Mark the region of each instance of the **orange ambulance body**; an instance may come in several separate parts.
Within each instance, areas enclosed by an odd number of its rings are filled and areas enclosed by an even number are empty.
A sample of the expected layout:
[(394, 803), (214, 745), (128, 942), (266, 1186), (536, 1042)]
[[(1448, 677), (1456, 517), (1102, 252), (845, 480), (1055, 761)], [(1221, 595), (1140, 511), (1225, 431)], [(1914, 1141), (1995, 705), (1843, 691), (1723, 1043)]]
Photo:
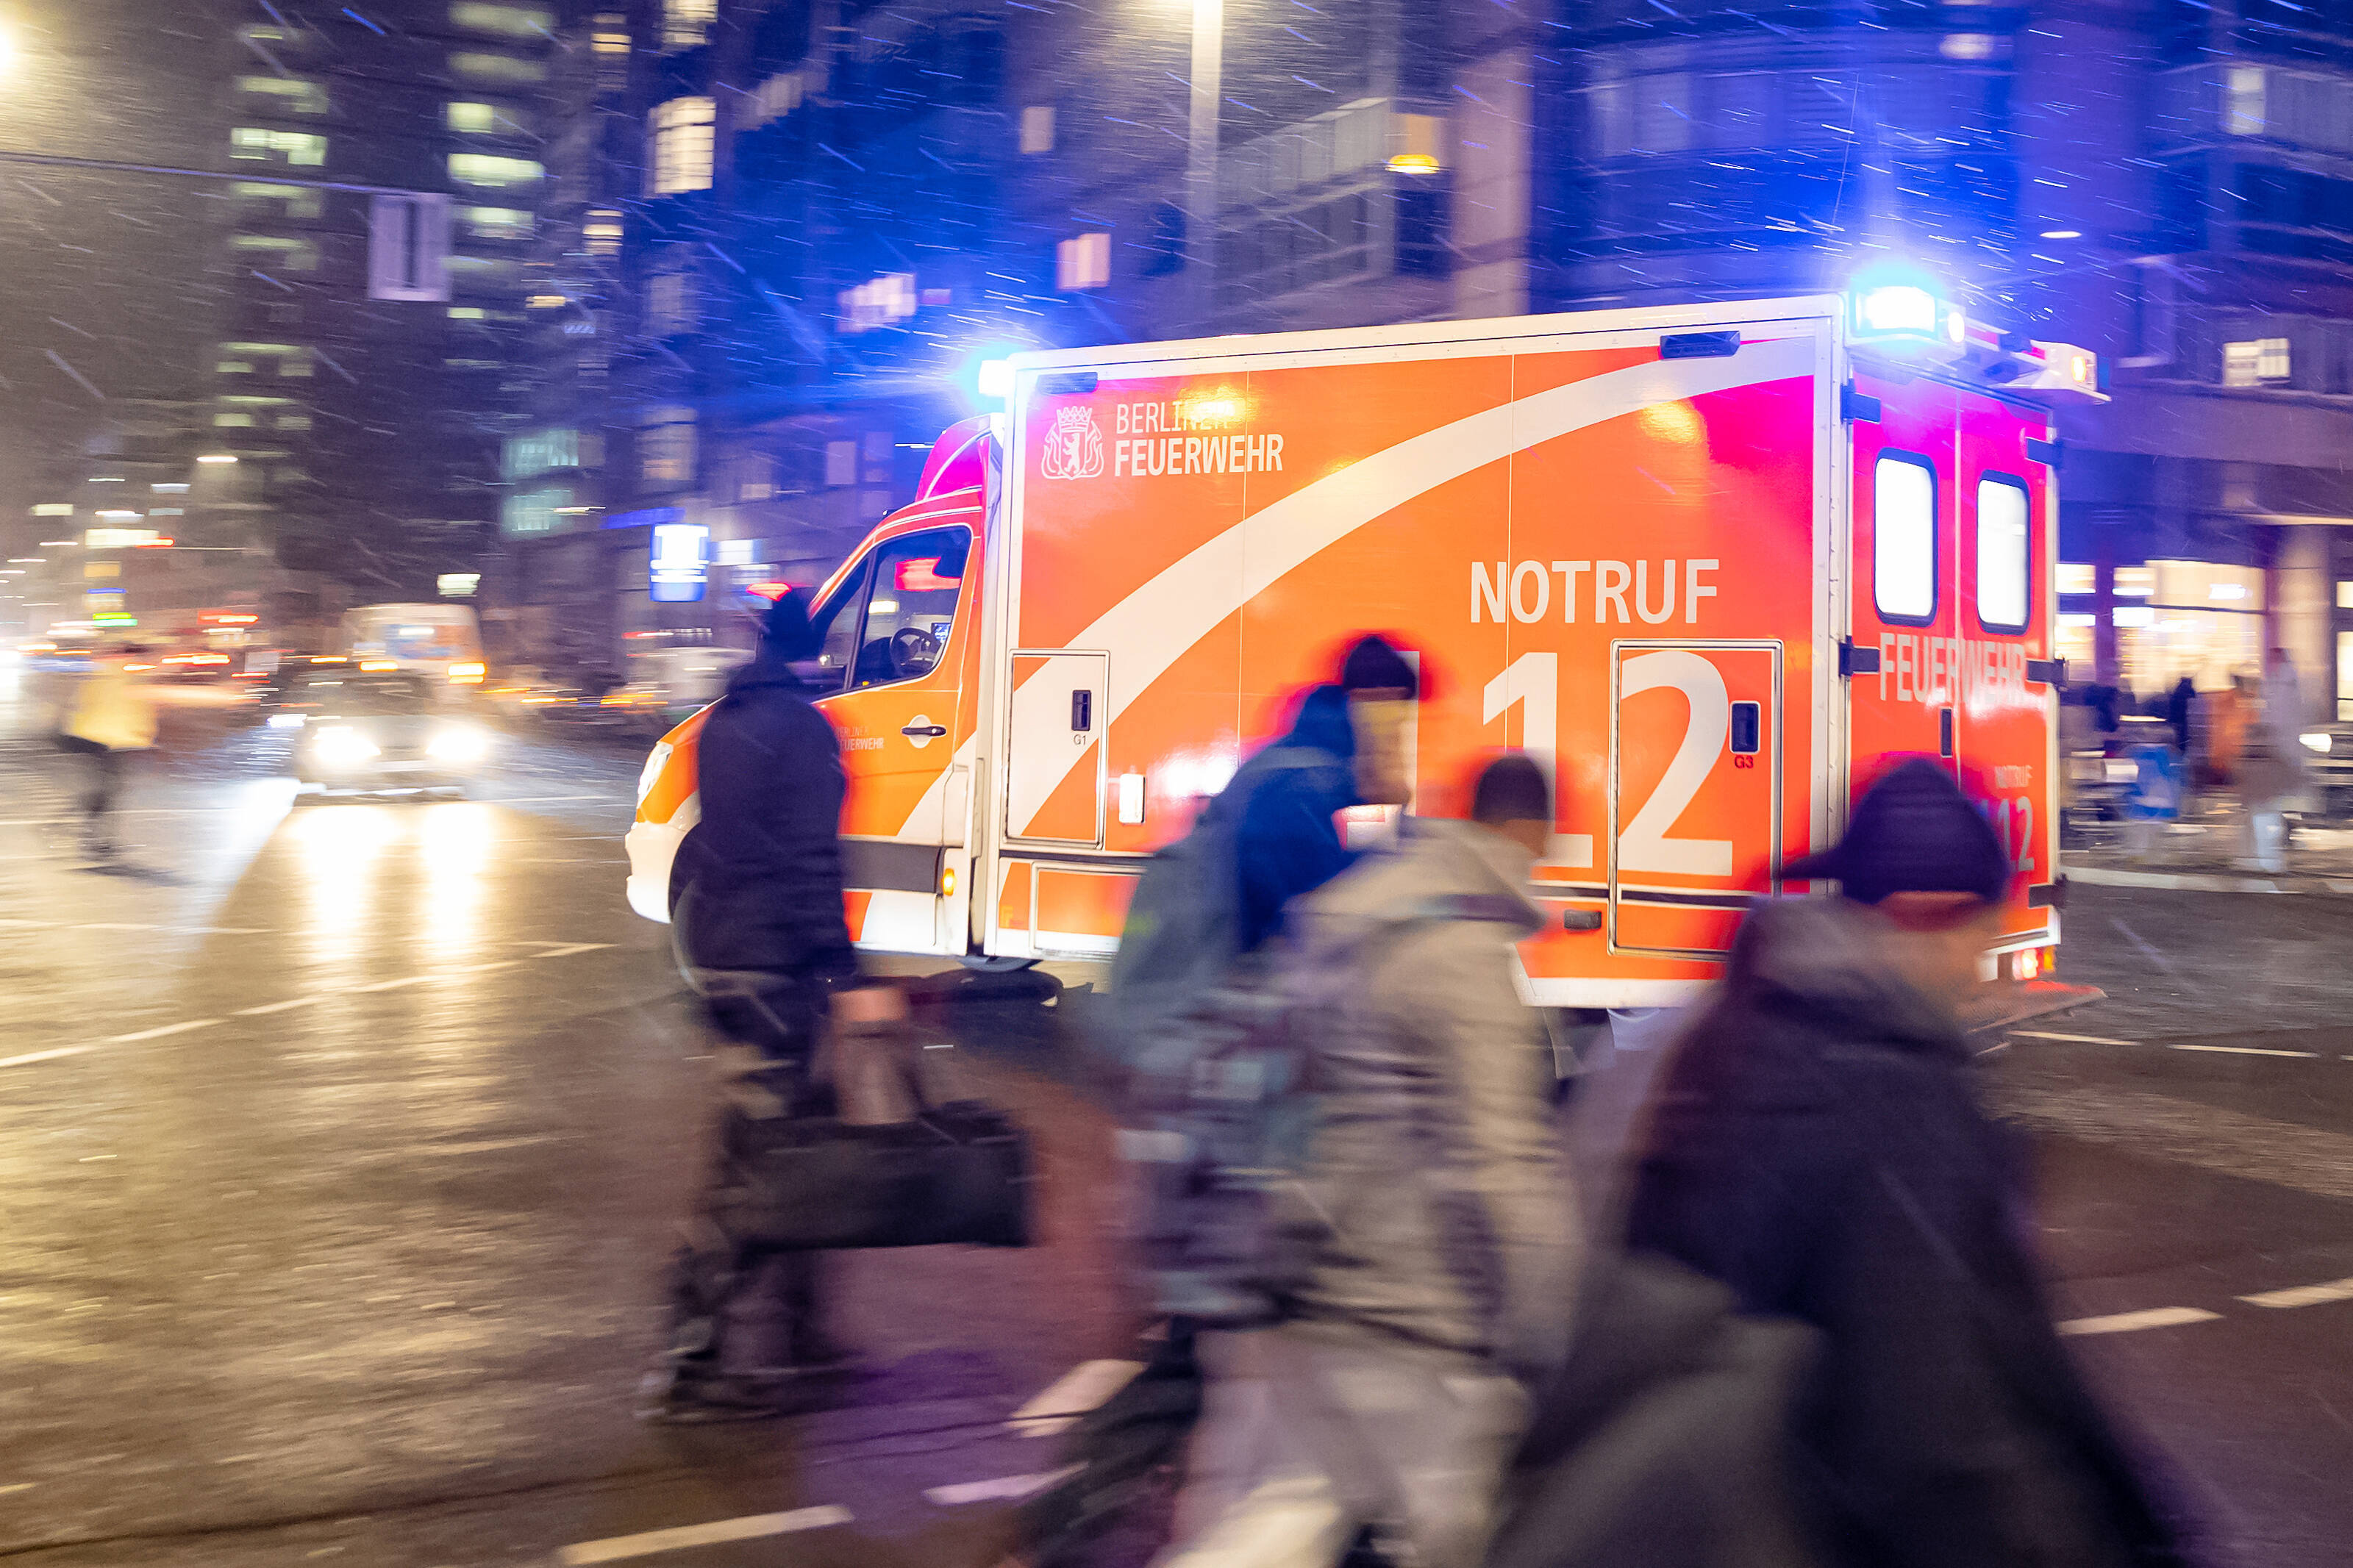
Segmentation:
[[(1566, 917), (1523, 946), (1529, 1000), (1552, 1006), (1669, 1005), (1714, 975), (1747, 900), (1778, 889), (1773, 868), (1835, 835), (1853, 797), (1892, 754), (1947, 758), (2010, 844), (2021, 871), (1998, 949), (2006, 973), (2031, 975), (2055, 942), (2055, 459), (2047, 401), (2099, 395), (2093, 355), (2000, 334), (1912, 289), (1916, 300), (1818, 297), (1060, 351), (1015, 359), (1008, 413), (965, 422), (941, 438), (915, 501), (883, 522), (815, 599), (827, 637), (818, 701), (840, 731), (850, 786), (844, 819), (852, 934), (868, 948), (1007, 963), (1112, 954), (1144, 860), (1176, 837), (1356, 632), (1379, 628), (1413, 651), (1427, 679), (1411, 745), (1420, 815), (1461, 815), (1460, 787), (1478, 757), (1519, 746), (1556, 772), (1556, 837), (1534, 876), (1542, 901)], [(632, 906), (667, 919), (670, 858), (697, 818), (691, 756), (700, 714), (672, 731), (648, 763), (630, 841)], [(1379, 812), (1360, 812), (1351, 837), (1377, 836)]]

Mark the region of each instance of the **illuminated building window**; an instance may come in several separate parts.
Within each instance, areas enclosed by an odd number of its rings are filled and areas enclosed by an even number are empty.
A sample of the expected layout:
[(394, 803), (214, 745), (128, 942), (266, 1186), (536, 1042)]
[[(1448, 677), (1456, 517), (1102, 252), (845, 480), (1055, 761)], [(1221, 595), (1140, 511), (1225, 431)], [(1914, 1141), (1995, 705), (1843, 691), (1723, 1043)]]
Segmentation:
[(231, 155), (234, 159), (280, 161), (293, 166), (322, 166), (326, 162), (327, 140), (323, 135), (238, 126), (230, 132)]
[(508, 83), (538, 83), (546, 79), (547, 68), (539, 62), (512, 56), (462, 50), (451, 55), (449, 60), (452, 70), (458, 75), (480, 81)]
[(449, 176), (458, 183), (494, 188), (535, 183), (544, 176), (544, 167), (535, 161), (477, 153), (452, 153), (447, 158)]
[(330, 104), (327, 89), (322, 83), (304, 79), (265, 75), (242, 75), (235, 80), (239, 92), (276, 100), (280, 112), (309, 116), (323, 115), (329, 111)]
[(591, 211), (583, 226), (582, 233), (586, 251), (593, 256), (613, 256), (619, 253), (624, 235), (621, 212), (614, 209), (596, 209)]
[(844, 334), (855, 334), (909, 318), (916, 312), (919, 300), (913, 274), (887, 274), (839, 294), (839, 329)]
[(2230, 67), (2226, 75), (2222, 113), (2225, 134), (2238, 136), (2259, 136), (2264, 133), (2267, 121), (2266, 72), (2263, 66), (2240, 64)]
[(649, 411), (638, 434), (638, 456), (641, 479), (649, 485), (671, 486), (692, 482), (696, 462), (696, 412), (691, 405), (662, 405)]
[(475, 3), (459, 0), (449, 6), (449, 19), (453, 26), (475, 31), (520, 37), (549, 37), (554, 21), (552, 12), (538, 7)]
[(656, 274), (648, 279), (646, 298), (647, 328), (655, 336), (670, 336), (693, 330), (699, 318), (697, 278), (691, 272), (673, 271)]
[(451, 132), (465, 134), (494, 134), (503, 131), (511, 132), (522, 129), (497, 105), (475, 101), (452, 101), (445, 104), (445, 123)]
[(592, 49), (596, 54), (612, 56), (626, 56), (631, 51), (631, 45), (625, 15), (606, 12), (596, 16), (592, 37)]
[(754, 127), (766, 124), (789, 114), (799, 107), (805, 99), (806, 80), (800, 72), (784, 72), (768, 77), (748, 98), (747, 117), (749, 124)]
[(1022, 110), (1019, 122), (1018, 149), (1022, 154), (1039, 154), (1051, 153), (1055, 140), (1055, 108), (1050, 105), (1030, 105)]
[(214, 426), (221, 428), (249, 428), (255, 426), (255, 416), (249, 413), (233, 412), (216, 413), (213, 419)]
[(649, 119), (649, 193), (656, 195), (707, 189), (712, 185), (715, 111), (714, 100), (708, 97), (691, 96), (673, 99), (655, 107)]
[(717, 0), (663, 0), (663, 47), (667, 52), (696, 47), (707, 42), (710, 29), (717, 17)]
[(238, 235), (231, 238), (232, 248), (256, 266), (290, 271), (316, 270), (320, 248), (314, 240), (289, 237)]
[(232, 184), (231, 193), (236, 198), (259, 204), (264, 202), (282, 203), (282, 216), (294, 219), (316, 219), (322, 212), (321, 193), (305, 187), (261, 182), (237, 182)]
[(1105, 287), (1110, 281), (1110, 234), (1097, 231), (1060, 242), (1057, 247), (1056, 287), (1062, 291), (1075, 291)]
[(533, 214), (524, 210), (492, 206), (467, 206), (459, 209), (459, 216), (470, 233), (479, 237), (496, 239), (522, 239), (530, 237), (534, 228)]
[(2287, 382), (2291, 374), (2289, 339), (2270, 338), (2224, 343), (2223, 383), (2228, 387), (2252, 387)]
[(280, 416), (275, 421), (275, 428), (281, 430), (306, 430), (311, 428), (312, 421), (310, 416), (301, 415)]

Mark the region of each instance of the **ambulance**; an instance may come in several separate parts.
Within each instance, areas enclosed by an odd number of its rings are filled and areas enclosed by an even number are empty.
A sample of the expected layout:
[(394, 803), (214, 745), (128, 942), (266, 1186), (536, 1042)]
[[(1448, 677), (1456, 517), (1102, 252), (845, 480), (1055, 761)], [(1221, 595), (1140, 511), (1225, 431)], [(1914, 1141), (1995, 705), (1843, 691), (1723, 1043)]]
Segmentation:
[[(1987, 973), (2031, 980), (2058, 943), (2055, 610), (2057, 401), (2104, 398), (2094, 354), (1999, 330), (1917, 283), (1890, 283), (1850, 294), (1089, 348), (1024, 354), (1002, 364), (1006, 411), (959, 424), (935, 444), (914, 500), (882, 522), (815, 596), (820, 695), (843, 746), (849, 926), (861, 947), (998, 966), (1113, 955), (1139, 874), (1364, 630), (1381, 630), (1418, 659), (1426, 689), (1410, 744), (1418, 815), (1461, 816), (1478, 761), (1519, 747), (1554, 772), (1557, 820), (1530, 893), (1555, 917), (1522, 948), (1527, 999), (1542, 1006), (1633, 1006), (1681, 1003), (1717, 973), (1742, 913), (1790, 858), (1835, 838), (1856, 795), (1896, 755), (1940, 758), (1978, 798), (2020, 868)], [(674, 851), (700, 817), (692, 765), (700, 713), (655, 747), (628, 840), (631, 906), (666, 920)], [(1345, 829), (1367, 843), (1390, 826), (1366, 808)]]

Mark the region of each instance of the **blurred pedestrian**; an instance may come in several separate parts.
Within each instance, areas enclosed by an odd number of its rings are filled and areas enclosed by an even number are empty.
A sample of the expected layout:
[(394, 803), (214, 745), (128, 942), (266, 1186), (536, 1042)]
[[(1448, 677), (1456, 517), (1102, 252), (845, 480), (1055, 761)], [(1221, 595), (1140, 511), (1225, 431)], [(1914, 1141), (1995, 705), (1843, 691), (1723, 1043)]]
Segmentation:
[(1330, 1568), (1365, 1527), (1381, 1528), (1419, 1568), (1468, 1568), (1481, 1554), (1503, 1463), (1525, 1418), (1525, 1386), (1556, 1363), (1566, 1342), (1578, 1240), (1574, 1207), (1550, 1118), (1552, 1068), (1547, 1035), (1515, 987), (1514, 947), (1541, 920), (1522, 889), (1553, 828), (1549, 787), (1535, 763), (1514, 754), (1492, 763), (1476, 781), (1471, 822), (1409, 819), (1396, 851), (1370, 857), (1295, 906), (1296, 969), (1314, 1004), (1302, 1005), (1315, 1095), (1290, 1240), (1300, 1250), (1281, 1319), (1269, 1326), (1201, 1332), (1200, 1357), (1211, 1378), (1166, 1568)]
[(2191, 719), (2197, 694), (2191, 677), (2185, 672), (2167, 698), (2166, 721), (2174, 731), (2176, 748), (2185, 756), (2190, 755), (2191, 747)]
[(1900, 764), (1866, 795), (1837, 846), (1784, 868), (1785, 878), (1839, 881), (1841, 897), (1776, 900), (1755, 910), (1737, 937), (1720, 994), (1694, 1023), (1661, 1096), (1630, 1211), (1628, 1245), (1663, 1254), (1730, 1286), (1746, 1312), (1808, 1322), (1822, 1332), (1824, 1348), (1796, 1437), (1806, 1458), (1799, 1476), (1830, 1562), (1856, 1568), (2023, 1568), (2181, 1562), (2182, 1536), (2063, 1351), (2033, 1255), (2019, 1151), (1978, 1103), (1956, 1008), (1975, 984), (2012, 869), (1995, 832), (1941, 767), (1920, 758)]
[[(675, 942), (722, 1042), (714, 1054), (724, 1089), (712, 1177), (670, 1278), (669, 1344), (643, 1392), (649, 1418), (683, 1422), (752, 1418), (776, 1414), (795, 1375), (840, 1365), (847, 1356), (823, 1331), (820, 1258), (811, 1252), (764, 1252), (733, 1234), (732, 1194), (744, 1183), (744, 1161), (763, 1121), (829, 1110), (810, 1069), (824, 1030), (881, 1027), (904, 1017), (904, 999), (896, 988), (864, 983), (846, 926), (839, 826), (846, 787), (838, 737), (792, 666), (818, 652), (802, 593), (782, 596), (767, 615), (758, 655), (739, 671), (702, 727), (697, 755), (702, 819), (681, 846), (674, 867)], [(745, 1367), (730, 1351), (733, 1320), (757, 1302), (755, 1284), (768, 1279), (767, 1305), (782, 1318), (784, 1363)]]
[(98, 659), (79, 683), (58, 736), (59, 748), (85, 758), (90, 781), (81, 797), (84, 850), (95, 859), (111, 859), (120, 851), (113, 829), (115, 809), (132, 763), (154, 746), (158, 727), (153, 696), (142, 674), (150, 668), (148, 647), (131, 643)]
[[(1205, 805), (1191, 834), (1156, 858), (1137, 895), (1113, 976), (1114, 1053), (1127, 1068), (1147, 1052), (1181, 1051), (1200, 1032), (1220, 993), (1253, 984), (1294, 900), (1326, 884), (1357, 858), (1340, 836), (1339, 813), (1359, 805), (1403, 805), (1413, 785), (1405, 743), (1421, 684), (1416, 667), (1384, 637), (1368, 634), (1352, 645), (1338, 663), (1338, 679), (1307, 689), (1286, 732), (1244, 763), (1220, 794)], [(1179, 1459), (1202, 1403), (1193, 1320), (1176, 1310), (1138, 1348), (1146, 1369), (1079, 1424), (1064, 1448), (1068, 1478), (1025, 1506), (1018, 1530), (1029, 1560), (1043, 1566), (1086, 1562), (1093, 1541), (1140, 1493), (1152, 1476)]]

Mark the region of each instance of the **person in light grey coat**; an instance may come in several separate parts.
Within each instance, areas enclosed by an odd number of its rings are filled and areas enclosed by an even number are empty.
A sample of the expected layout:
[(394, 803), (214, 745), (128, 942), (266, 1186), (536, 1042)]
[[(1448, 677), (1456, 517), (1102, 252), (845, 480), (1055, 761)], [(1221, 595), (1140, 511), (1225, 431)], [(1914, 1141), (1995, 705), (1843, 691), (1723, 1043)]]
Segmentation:
[(1504, 1462), (1525, 1419), (1525, 1388), (1558, 1360), (1566, 1342), (1578, 1248), (1576, 1212), (1550, 1115), (1551, 1056), (1540, 1017), (1521, 999), (1514, 947), (1541, 919), (1522, 889), (1552, 822), (1548, 786), (1525, 757), (1505, 756), (1481, 775), (1471, 823), (1409, 819), (1398, 850), (1372, 857), (1293, 906), (1291, 917), (1312, 1026), (1314, 1129), (1303, 1183), (1302, 1259), (1283, 1322), (1271, 1328), (1201, 1335), (1201, 1355), (1211, 1374), (1175, 1548), (1160, 1561), (1185, 1568), (1328, 1568), (1366, 1525), (1395, 1532), (1424, 1568), (1468, 1568), (1481, 1553)]

